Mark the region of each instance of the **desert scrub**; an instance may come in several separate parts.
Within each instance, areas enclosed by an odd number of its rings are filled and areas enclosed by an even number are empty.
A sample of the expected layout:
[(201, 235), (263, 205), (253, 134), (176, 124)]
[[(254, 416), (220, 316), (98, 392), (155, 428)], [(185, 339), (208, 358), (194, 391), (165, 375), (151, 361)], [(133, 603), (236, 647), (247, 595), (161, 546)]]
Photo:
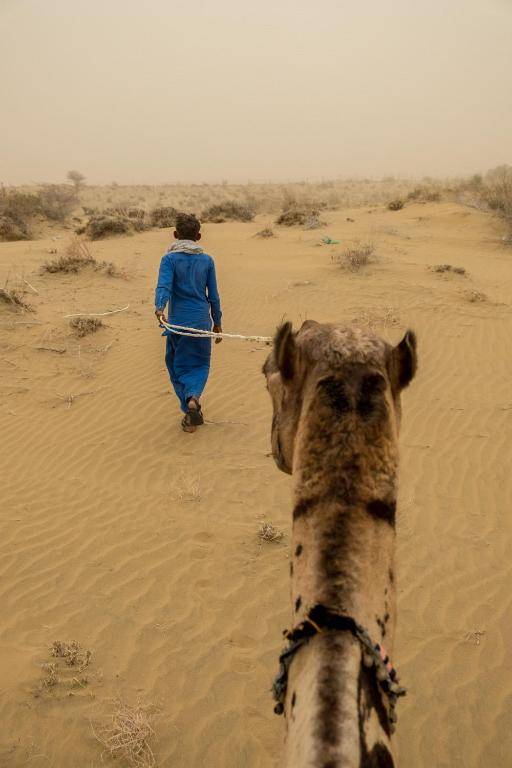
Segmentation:
[(90, 252), (86, 244), (77, 238), (74, 238), (67, 247), (65, 254), (52, 261), (46, 262), (42, 265), (42, 272), (51, 274), (58, 273), (77, 273), (86, 268), (97, 266), (97, 262)]
[(14, 311), (33, 311), (32, 307), (25, 301), (23, 293), (16, 289), (12, 289), (5, 285), (4, 288), (0, 288), (0, 306), (3, 305)]
[(69, 324), (71, 329), (78, 338), (82, 338), (98, 331), (104, 326), (101, 319), (81, 316), (79, 316), (71, 319)]
[(13, 218), (13, 216), (0, 213), (0, 241), (9, 242), (28, 240), (30, 239), (27, 223), (19, 218)]
[(153, 707), (143, 706), (140, 702), (133, 706), (121, 700), (115, 700), (114, 705), (114, 710), (110, 716), (107, 723), (93, 732), (97, 739), (109, 753), (112, 758), (119, 758), (125, 761), (130, 766), (137, 768), (152, 768), (157, 765), (151, 744), (155, 736), (152, 721), (155, 711)]
[(271, 238), (275, 237), (275, 235), (271, 227), (265, 227), (265, 228), (261, 230), (255, 234), (255, 237), (263, 238), (263, 239), (267, 238)]
[(248, 205), (234, 201), (224, 201), (224, 202), (212, 205), (205, 209), (202, 214), (202, 220), (206, 222), (217, 223), (222, 223), (229, 220), (245, 222), (252, 221), (255, 214), (254, 210)]
[(370, 242), (359, 243), (347, 249), (340, 254), (333, 257), (334, 263), (339, 264), (342, 268), (352, 272), (357, 272), (376, 261), (375, 248), (374, 244)]
[(404, 204), (403, 200), (399, 199), (396, 199), (389, 202), (387, 208), (388, 206), (388, 210), (393, 211), (398, 211), (404, 208)]
[(174, 226), (176, 222), (176, 217), (178, 214), (178, 210), (171, 206), (159, 206), (152, 209), (150, 213), (150, 220), (151, 226), (159, 228), (169, 228)]
[(431, 270), (437, 273), (451, 273), (461, 275), (467, 275), (466, 269), (462, 267), (458, 267), (448, 264), (442, 264), (431, 267)]
[(90, 218), (86, 226), (84, 232), (91, 240), (97, 240), (116, 235), (131, 234), (133, 230), (132, 222), (128, 217), (108, 215), (100, 215)]
[(263, 522), (258, 530), (258, 536), (261, 540), (269, 542), (277, 542), (281, 541), (284, 535), (273, 523), (266, 521)]

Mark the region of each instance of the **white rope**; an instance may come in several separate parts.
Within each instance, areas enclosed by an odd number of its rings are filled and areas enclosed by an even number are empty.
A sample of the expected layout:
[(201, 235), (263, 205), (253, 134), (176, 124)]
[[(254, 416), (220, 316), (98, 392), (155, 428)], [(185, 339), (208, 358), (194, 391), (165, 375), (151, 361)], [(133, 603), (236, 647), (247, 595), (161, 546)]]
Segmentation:
[(122, 308), (104, 312), (100, 313), (82, 313), (70, 314), (63, 316), (64, 318), (83, 317), (92, 317), (105, 316), (123, 312), (129, 309), (129, 305)]
[(170, 324), (160, 319), (161, 325), (174, 334), (196, 338), (223, 338), (245, 340), (243, 341), (261, 342), (267, 344), (271, 344), (273, 340), (272, 337), (256, 336), (247, 336), (239, 334), (221, 333), (216, 333), (212, 331), (204, 330), (173, 324)]

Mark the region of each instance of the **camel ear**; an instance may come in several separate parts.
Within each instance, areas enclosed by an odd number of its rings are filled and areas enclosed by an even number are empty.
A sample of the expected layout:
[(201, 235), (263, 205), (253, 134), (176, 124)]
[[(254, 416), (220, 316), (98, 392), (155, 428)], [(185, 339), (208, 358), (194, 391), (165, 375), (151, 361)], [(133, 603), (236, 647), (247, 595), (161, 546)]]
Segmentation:
[(283, 379), (287, 381), (292, 380), (295, 370), (296, 346), (292, 329), (292, 325), (289, 321), (278, 327), (274, 342), (275, 359), (279, 370)]
[(397, 383), (400, 390), (408, 386), (414, 377), (417, 369), (417, 342), (416, 335), (412, 330), (408, 330), (399, 344), (394, 348), (392, 353), (395, 371), (397, 378)]

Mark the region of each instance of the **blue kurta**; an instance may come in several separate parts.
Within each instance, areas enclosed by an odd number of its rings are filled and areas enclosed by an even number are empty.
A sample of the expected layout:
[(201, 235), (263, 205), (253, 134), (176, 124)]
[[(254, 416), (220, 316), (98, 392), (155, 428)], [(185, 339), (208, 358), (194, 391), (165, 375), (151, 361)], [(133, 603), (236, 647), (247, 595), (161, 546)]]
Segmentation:
[[(189, 253), (173, 251), (165, 254), (161, 262), (155, 297), (155, 305), (157, 309), (164, 309), (169, 303), (169, 323), (204, 330), (211, 330), (213, 324), (220, 325), (222, 315), (217, 287), (214, 260), (205, 253)], [(211, 351), (211, 338), (193, 338), (166, 332), (166, 354), (165, 359), (170, 378), (183, 411), (187, 412), (187, 400), (191, 397), (199, 398), (204, 390), (209, 374)]]

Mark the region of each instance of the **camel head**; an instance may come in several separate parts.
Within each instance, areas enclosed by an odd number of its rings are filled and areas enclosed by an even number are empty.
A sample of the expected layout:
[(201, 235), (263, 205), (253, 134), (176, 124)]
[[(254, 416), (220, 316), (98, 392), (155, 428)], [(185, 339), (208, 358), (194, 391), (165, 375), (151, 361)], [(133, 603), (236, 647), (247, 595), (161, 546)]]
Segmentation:
[(415, 333), (409, 330), (397, 346), (392, 346), (367, 329), (306, 321), (296, 333), (290, 322), (285, 323), (277, 331), (272, 352), (267, 359), (263, 369), (273, 406), (272, 435), (272, 452), (278, 468), (290, 474), (294, 468), (297, 438), (303, 423), (308, 421), (308, 435), (322, 434), (327, 440), (329, 434), (344, 436), (357, 431), (365, 437), (369, 445), (383, 429), (388, 435), (397, 437), (400, 421), (400, 393), (410, 382), (415, 375), (417, 363)]

